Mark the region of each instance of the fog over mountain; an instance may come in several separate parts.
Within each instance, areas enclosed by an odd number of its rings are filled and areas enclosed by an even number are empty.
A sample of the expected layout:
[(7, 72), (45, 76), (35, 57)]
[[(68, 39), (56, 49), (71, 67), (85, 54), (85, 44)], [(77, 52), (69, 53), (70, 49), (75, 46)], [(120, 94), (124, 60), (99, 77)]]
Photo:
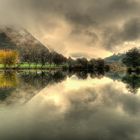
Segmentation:
[(0, 48), (3, 49), (16, 49), (20, 51), (23, 51), (29, 48), (36, 49), (36, 50), (43, 49), (47, 49), (48, 51), (49, 53), (49, 51), (45, 45), (44, 45), (33, 36), (28, 31), (23, 28), (11, 26), (7, 27), (0, 28)]
[(106, 57), (114, 53), (121, 52), (125, 51), (133, 47), (140, 47), (140, 15), (139, 17), (140, 9), (140, 0), (56, 0), (0, 0), (0, 17), (1, 21), (0, 25), (3, 26), (7, 25), (11, 25), (21, 26), (28, 30), (31, 34), (40, 40), (45, 46), (55, 50), (67, 56), (74, 56), (72, 57), (84, 56), (89, 58), (94, 57)]

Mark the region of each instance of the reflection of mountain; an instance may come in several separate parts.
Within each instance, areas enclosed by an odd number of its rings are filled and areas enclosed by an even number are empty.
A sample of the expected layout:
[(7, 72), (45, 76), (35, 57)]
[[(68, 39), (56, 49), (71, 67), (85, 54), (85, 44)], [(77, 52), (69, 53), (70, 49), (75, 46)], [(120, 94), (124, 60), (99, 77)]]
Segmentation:
[(23, 84), (25, 84), (23, 85), (28, 84), (28, 86), (30, 86), (40, 90), (40, 89), (45, 88), (48, 84), (52, 84), (55, 83), (60, 82), (66, 78), (66, 74), (58, 71), (54, 72), (30, 72), (31, 71), (27, 72), (20, 73), (20, 77), (22, 81)]
[(6, 89), (0, 89), (0, 102), (6, 100), (10, 95), (11, 97), (12, 92), (16, 89), (14, 88), (8, 88)]
[[(15, 88), (8, 88), (8, 87), (4, 89), (5, 88), (1, 88), (0, 91), (0, 100), (6, 103), (18, 103), (16, 102), (24, 103), (30, 100), (31, 99), (44, 88), (49, 84), (52, 84), (63, 81), (66, 77), (66, 73), (59, 72), (34, 72), (28, 71), (30, 72), (25, 71), (27, 72), (21, 72), (16, 75), (16, 78), (18, 78), (18, 82), (19, 81)], [(12, 82), (13, 82), (12, 78), (11, 81)], [(4, 75), (7, 76), (9, 75)]]
[(116, 80), (121, 81), (121, 80), (125, 75), (125, 73), (121, 73), (115, 72), (116, 73), (110, 72), (108, 73), (106, 73), (105, 76), (110, 78), (111, 79), (115, 81)]
[[(70, 76), (75, 75), (80, 79), (86, 80), (89, 76), (94, 79), (95, 78), (96, 78), (100, 79), (104, 77), (103, 73), (88, 73), (84, 71), (83, 72), (79, 71), (73, 72), (75, 71), (69, 72), (55, 71), (47, 72), (37, 71), (39, 72), (33, 71), (29, 71), (17, 72), (13, 71), (10, 73), (11, 72), (5, 73), (1, 73), (0, 76), (0, 102), (4, 102), (9, 104), (20, 103), (25, 103), (32, 99), (34, 96), (47, 86), (53, 84), (61, 82), (67, 78), (67, 76), (72, 77)], [(105, 76), (110, 78), (114, 80), (120, 81), (126, 84), (127, 87), (130, 92), (136, 93), (138, 89), (140, 86), (140, 76), (134, 75), (125, 75), (124, 73), (120, 74), (116, 73), (107, 73)]]

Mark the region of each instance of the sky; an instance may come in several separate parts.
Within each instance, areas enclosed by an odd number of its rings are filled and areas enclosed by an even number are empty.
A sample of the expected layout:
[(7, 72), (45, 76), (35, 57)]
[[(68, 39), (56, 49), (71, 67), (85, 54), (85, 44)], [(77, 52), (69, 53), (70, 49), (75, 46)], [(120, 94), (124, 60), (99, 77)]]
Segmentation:
[(63, 55), (77, 58), (78, 57), (96, 58), (99, 57), (103, 58), (116, 53), (124, 52), (131, 48), (140, 46), (140, 15), (139, 17), (140, 9), (140, 0), (0, 0), (0, 26), (10, 25), (21, 26), (28, 30), (28, 31), (49, 48), (63, 54)]

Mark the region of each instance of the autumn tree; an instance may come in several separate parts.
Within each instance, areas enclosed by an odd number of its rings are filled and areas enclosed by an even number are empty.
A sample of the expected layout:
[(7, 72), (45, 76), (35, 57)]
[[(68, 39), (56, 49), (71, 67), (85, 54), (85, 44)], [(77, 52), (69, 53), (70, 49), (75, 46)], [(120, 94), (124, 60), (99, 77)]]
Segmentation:
[(5, 72), (1, 72), (0, 75), (0, 88), (8, 88), (15, 87), (17, 85), (18, 81), (17, 76), (16, 78), (16, 73), (12, 71), (13, 72), (9, 71), (3, 71)]
[(1, 50), (0, 53), (0, 63), (4, 65), (4, 69), (5, 68), (8, 66), (9, 67), (16, 64), (17, 63), (19, 59), (18, 60), (19, 56), (18, 52), (14, 50), (15, 51), (11, 50)]

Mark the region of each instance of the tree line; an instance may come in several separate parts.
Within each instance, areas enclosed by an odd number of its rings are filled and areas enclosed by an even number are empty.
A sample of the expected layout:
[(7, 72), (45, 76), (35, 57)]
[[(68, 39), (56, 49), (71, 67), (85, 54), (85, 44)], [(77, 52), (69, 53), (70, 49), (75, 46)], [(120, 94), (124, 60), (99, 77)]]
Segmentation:
[(6, 50), (0, 50), (0, 64), (3, 64), (4, 66), (4, 68), (8, 68), (12, 66), (13, 68), (16, 64), (16, 67), (18, 67), (22, 64), (26, 63), (29, 65), (29, 69), (32, 63), (33, 64), (37, 66), (39, 64), (40, 64), (42, 69), (46, 64), (53, 64), (58, 65), (65, 64), (67, 60), (64, 56), (60, 54), (55, 52), (55, 51), (50, 52), (46, 49), (39, 49), (41, 50), (31, 49), (29, 48), (25, 50), (20, 52), (16, 50), (4, 49)]
[(128, 72), (138, 72), (139, 74), (140, 70), (140, 49), (136, 48), (132, 48), (134, 49), (131, 49), (127, 52), (126, 52), (125, 56), (122, 60), (123, 64), (125, 64), (128, 69)]
[(89, 60), (83, 57), (84, 58), (80, 58), (76, 59), (75, 60), (70, 57), (69, 57), (67, 61), (68, 65), (70, 70), (82, 70), (80, 69), (85, 70), (100, 71), (109, 71), (109, 65), (107, 65), (105, 61), (103, 61), (105, 60), (100, 58), (98, 59), (91, 59)]
[(51, 52), (44, 48), (45, 49), (37, 49), (29, 48), (21, 52), (20, 59), (21, 63), (25, 63), (25, 62), (29, 64), (29, 67), (33, 62), (35, 65), (40, 64), (42, 65), (42, 69), (46, 64), (48, 64), (52, 65), (50, 64), (60, 65), (66, 63), (66, 59), (67, 61), (66, 57), (65, 57), (61, 54), (57, 53), (54, 51)]
[(61, 65), (64, 67), (62, 68), (77, 70), (86, 69), (98, 70), (96, 71), (100, 70), (109, 69), (109, 65), (108, 67), (103, 59), (94, 59), (88, 60), (85, 58), (72, 59), (71, 57), (67, 58), (63, 56), (64, 55), (58, 53), (54, 51), (48, 51), (48, 50), (44, 48), (45, 49), (38, 49), (28, 48), (25, 50), (23, 50), (19, 52), (16, 50), (0, 50), (0, 64), (3, 64), (4, 66), (4, 68), (10, 67), (16, 65), (16, 67), (20, 66), (22, 64), (26, 63), (29, 65), (29, 69), (32, 63), (33, 64), (37, 66), (39, 64), (40, 64), (42, 69), (45, 65), (52, 65), (50, 64), (59, 65), (57, 66)]

